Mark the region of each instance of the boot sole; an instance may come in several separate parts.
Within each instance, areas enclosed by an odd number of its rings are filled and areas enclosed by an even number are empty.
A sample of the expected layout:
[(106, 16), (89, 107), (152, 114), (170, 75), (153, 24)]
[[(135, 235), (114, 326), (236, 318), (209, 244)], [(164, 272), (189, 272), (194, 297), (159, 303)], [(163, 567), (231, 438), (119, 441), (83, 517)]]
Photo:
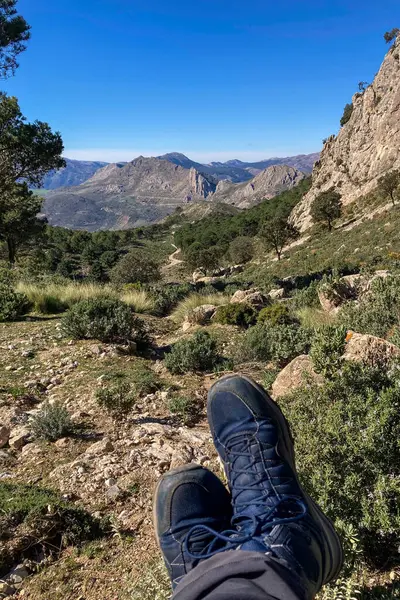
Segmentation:
[[(245, 380), (262, 394), (275, 418), (280, 431), (279, 439), (283, 441), (285, 453), (283, 457), (287, 459), (295, 475), (296, 480), (302, 492), (308, 503), (313, 510), (313, 515), (319, 523), (326, 540), (330, 555), (331, 563), (333, 566), (322, 582), (324, 585), (336, 579), (342, 569), (344, 557), (341, 542), (331, 521), (317, 504), (304, 490), (299, 480), (295, 464), (295, 458), (294, 443), (289, 424), (278, 405), (265, 391), (261, 386), (251, 378), (244, 375), (238, 374), (238, 376)], [(219, 381), (227, 380), (236, 376), (227, 375), (222, 377)]]

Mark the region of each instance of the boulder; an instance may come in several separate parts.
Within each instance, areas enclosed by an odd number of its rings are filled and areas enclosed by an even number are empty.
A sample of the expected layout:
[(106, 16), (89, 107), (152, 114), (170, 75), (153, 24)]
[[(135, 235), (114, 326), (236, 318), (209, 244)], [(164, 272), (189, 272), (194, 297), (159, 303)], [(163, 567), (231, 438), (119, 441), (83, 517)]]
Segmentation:
[(197, 269), (193, 272), (192, 277), (192, 281), (195, 283), (199, 282), (198, 281), (206, 276), (206, 273), (201, 269)]
[(27, 444), (30, 433), (30, 431), (25, 427), (20, 426), (10, 432), (9, 445), (11, 449), (17, 450), (21, 450), (23, 446)]
[(250, 305), (259, 310), (271, 303), (271, 300), (257, 289), (253, 288), (248, 290), (237, 290), (230, 300), (231, 303), (245, 303)]
[(114, 448), (114, 447), (111, 441), (107, 438), (104, 439), (99, 441), (93, 444), (86, 450), (86, 454), (93, 455), (103, 454), (106, 453), (113, 452)]
[(277, 288), (271, 290), (268, 295), (272, 300), (276, 300), (284, 298), (286, 294), (285, 293), (285, 289), (283, 288)]
[(313, 366), (311, 359), (308, 355), (300, 355), (291, 361), (278, 375), (272, 386), (272, 397), (277, 398), (286, 395), (307, 384), (310, 379), (313, 383), (322, 384), (323, 382), (323, 377), (315, 372)]
[(340, 281), (330, 284), (322, 286), (318, 289), (318, 295), (320, 303), (324, 311), (332, 313), (336, 313), (346, 301), (353, 299), (356, 297), (351, 288), (347, 285), (345, 281), (341, 280)]
[(2, 448), (7, 445), (9, 440), (10, 434), (10, 429), (4, 425), (0, 425), (0, 448)]
[(357, 333), (349, 331), (346, 338), (346, 346), (344, 354), (344, 359), (363, 362), (371, 366), (384, 366), (390, 363), (393, 359), (400, 358), (400, 348), (384, 339), (370, 335)]
[(194, 324), (199, 324), (203, 325), (209, 321), (215, 313), (217, 308), (216, 305), (206, 304), (194, 308), (187, 316), (186, 319), (189, 323)]

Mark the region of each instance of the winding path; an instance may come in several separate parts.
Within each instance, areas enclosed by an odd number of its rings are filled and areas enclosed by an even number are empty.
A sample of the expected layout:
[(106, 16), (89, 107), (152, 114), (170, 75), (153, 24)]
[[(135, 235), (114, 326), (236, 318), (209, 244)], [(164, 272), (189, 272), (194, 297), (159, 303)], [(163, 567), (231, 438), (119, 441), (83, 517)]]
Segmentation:
[(173, 253), (168, 257), (169, 262), (162, 268), (165, 270), (167, 270), (177, 265), (182, 263), (184, 261), (177, 258), (176, 257), (181, 251), (180, 247), (179, 249), (175, 244), (171, 244), (175, 249)]

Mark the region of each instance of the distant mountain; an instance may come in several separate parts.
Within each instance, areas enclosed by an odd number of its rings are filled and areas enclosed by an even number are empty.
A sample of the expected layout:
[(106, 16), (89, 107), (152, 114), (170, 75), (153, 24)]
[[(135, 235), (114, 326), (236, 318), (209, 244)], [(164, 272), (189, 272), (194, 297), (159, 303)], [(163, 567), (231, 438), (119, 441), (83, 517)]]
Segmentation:
[[(103, 229), (123, 229), (157, 222), (172, 213), (178, 206), (187, 208), (196, 203), (206, 205), (222, 203), (228, 204), (241, 208), (251, 206), (297, 184), (306, 175), (296, 169), (286, 166), (274, 166), (263, 171), (250, 181), (235, 184), (229, 181), (219, 181), (211, 175), (197, 170), (191, 161), (182, 155), (173, 155), (174, 159), (182, 162), (185, 166), (172, 162), (164, 157), (160, 158), (148, 158), (140, 157), (129, 163), (109, 164), (96, 172), (89, 180), (78, 186), (49, 191), (46, 195), (43, 210), (50, 224), (75, 229), (86, 229), (92, 231)], [(200, 206), (193, 211), (199, 212)]]
[(223, 163), (212, 163), (209, 165), (202, 164), (191, 160), (183, 154), (179, 153), (170, 153), (157, 157), (162, 160), (167, 160), (172, 163), (187, 168), (194, 168), (200, 172), (213, 177), (219, 180), (228, 180), (234, 182), (242, 182), (251, 179), (253, 175), (244, 169), (240, 168), (238, 169), (232, 166), (227, 166)]
[(52, 171), (46, 175), (42, 188), (50, 190), (64, 187), (77, 186), (89, 179), (100, 169), (109, 164), (105, 162), (72, 160), (67, 158), (66, 161), (66, 167), (56, 171)]
[(306, 177), (305, 173), (287, 165), (273, 165), (258, 173), (251, 181), (238, 184), (233, 184), (226, 181), (220, 181), (212, 198), (214, 202), (225, 202), (242, 209), (251, 207), (266, 199), (274, 196), (285, 190), (293, 187)]
[(233, 167), (247, 169), (256, 169), (260, 171), (274, 165), (285, 165), (293, 167), (307, 173), (311, 173), (314, 163), (319, 159), (320, 153), (305, 154), (288, 157), (276, 157), (256, 162), (243, 162), (237, 159), (230, 160), (223, 164)]
[(65, 188), (50, 192), (46, 196), (43, 210), (51, 224), (76, 229), (86, 229), (92, 231), (103, 229), (124, 229), (155, 222), (172, 213), (176, 207), (185, 205), (191, 202), (205, 200), (215, 191), (218, 183), (213, 177), (201, 173), (194, 168), (185, 168), (164, 159), (139, 157), (128, 164), (110, 164), (97, 171), (91, 179), (76, 187)]

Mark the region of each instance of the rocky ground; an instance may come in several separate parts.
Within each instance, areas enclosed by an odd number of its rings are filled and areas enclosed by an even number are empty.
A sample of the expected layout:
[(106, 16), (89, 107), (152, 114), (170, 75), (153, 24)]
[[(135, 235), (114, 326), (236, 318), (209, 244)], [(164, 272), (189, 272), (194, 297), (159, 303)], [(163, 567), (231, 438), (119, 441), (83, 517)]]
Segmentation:
[[(163, 382), (161, 389), (141, 399), (126, 419), (114, 419), (98, 406), (94, 395), (106, 373), (118, 370), (128, 371), (142, 358), (121, 355), (114, 346), (85, 341), (70, 342), (61, 335), (59, 320), (52, 318), (0, 325), (0, 399), (3, 445), (0, 451), (0, 481), (11, 480), (57, 490), (68, 500), (86, 508), (92, 515), (111, 518), (113, 533), (105, 540), (92, 543), (86, 551), (68, 550), (54, 564), (38, 567), (28, 562), (8, 578), (0, 593), (16, 589), (16, 598), (48, 599), (50, 592), (52, 598), (93, 600), (102, 597), (110, 600), (132, 598), (137, 577), (158, 555), (155, 544), (151, 516), (153, 491), (160, 475), (169, 469), (193, 461), (221, 472), (210, 437), (204, 412), (207, 390), (217, 375), (188, 375), (172, 377), (158, 359), (147, 361)], [(79, 432), (71, 437), (62, 438), (53, 443), (33, 441), (27, 421), (38, 411), (45, 400), (64, 402)], [(196, 400), (199, 408), (197, 424), (189, 426), (169, 411), (167, 403), (173, 389)], [(158, 327), (154, 343), (160, 347), (176, 340), (179, 335), (170, 321), (150, 318), (153, 327)], [(22, 587), (22, 579), (32, 572), (36, 574), (25, 581)]]

